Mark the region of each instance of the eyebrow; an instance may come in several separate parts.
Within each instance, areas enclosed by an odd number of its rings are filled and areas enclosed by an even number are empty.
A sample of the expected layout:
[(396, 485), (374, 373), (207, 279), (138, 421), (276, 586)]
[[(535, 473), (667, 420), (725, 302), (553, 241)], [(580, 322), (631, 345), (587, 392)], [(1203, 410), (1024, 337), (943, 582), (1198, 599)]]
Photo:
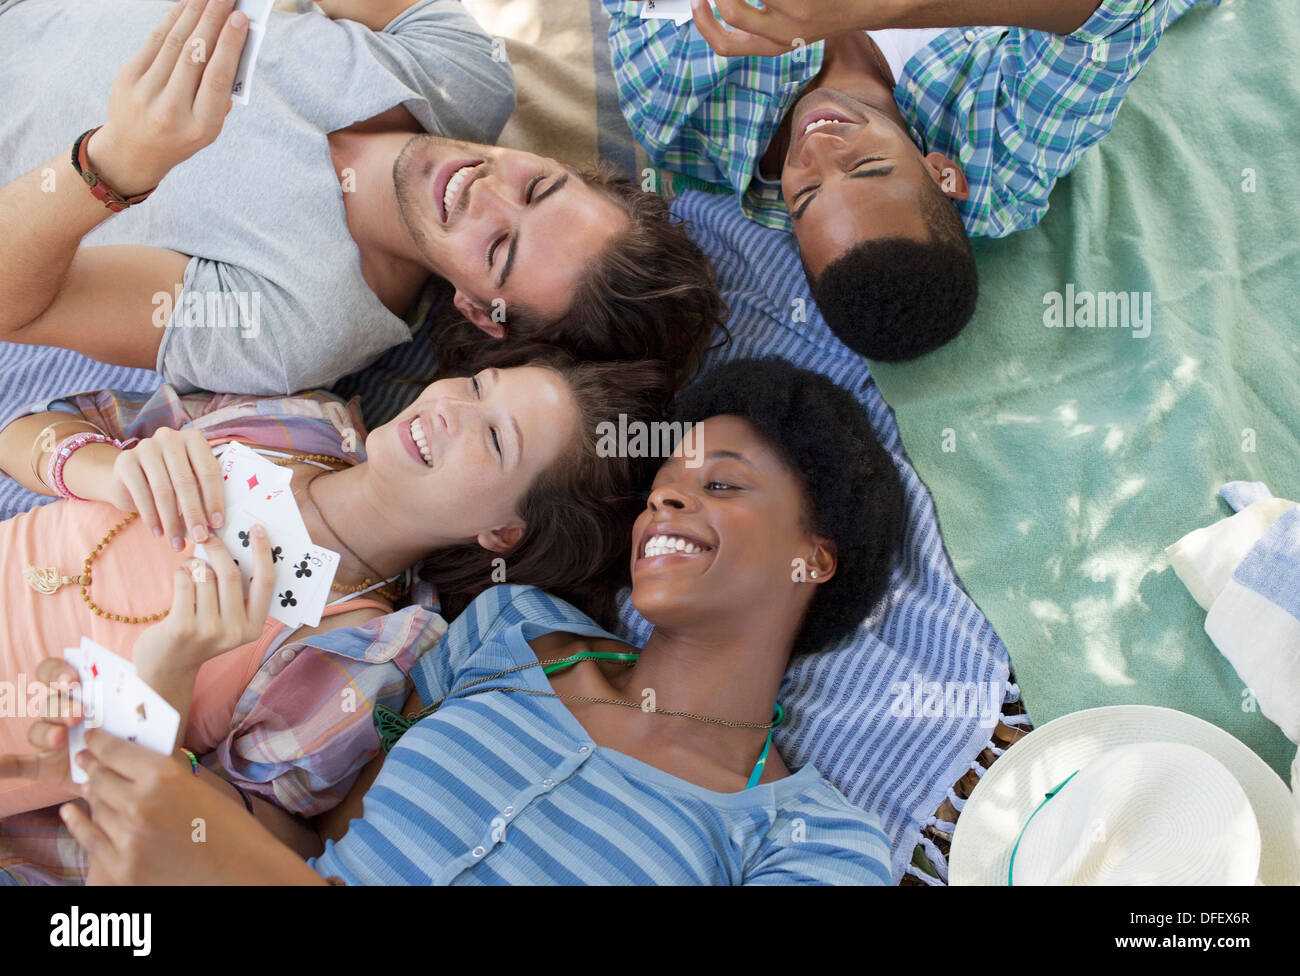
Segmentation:
[[(519, 235), (517, 231), (512, 237), (501, 273), (496, 283), (497, 288), (503, 287), (512, 267), (516, 253)], [(531, 204), (536, 205), (562, 188), (568, 181), (569, 177), (567, 173), (561, 175), (549, 186), (543, 191), (532, 199)]]
[(733, 451), (722, 450), (710, 452), (707, 456), (708, 460), (720, 459), (732, 459), (737, 460), (746, 465), (752, 469), (757, 470), (754, 464), (748, 459), (741, 454)]
[[(883, 177), (892, 173), (895, 168), (892, 164), (885, 168), (871, 169), (860, 169), (848, 174), (846, 178), (857, 179)], [(817, 194), (817, 190), (813, 190), (803, 199), (796, 212), (791, 215), (793, 220), (799, 219), (803, 214), (812, 200)]]

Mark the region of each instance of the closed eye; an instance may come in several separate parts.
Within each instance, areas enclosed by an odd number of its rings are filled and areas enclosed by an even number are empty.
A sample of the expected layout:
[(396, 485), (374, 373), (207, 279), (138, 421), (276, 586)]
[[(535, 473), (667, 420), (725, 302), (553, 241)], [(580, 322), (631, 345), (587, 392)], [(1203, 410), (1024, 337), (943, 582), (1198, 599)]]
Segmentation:
[(498, 248), (508, 240), (508, 235), (503, 235), (492, 242), (487, 253), (487, 263), (490, 270), (493, 267), (495, 254)]
[[(855, 162), (845, 171), (845, 175), (850, 178), (857, 178), (883, 176), (893, 172), (893, 166), (867, 171), (866, 168), (869, 164), (884, 161), (886, 157), (866, 157)], [(814, 192), (820, 188), (821, 184), (815, 184), (798, 190), (790, 202), (792, 219), (797, 219), (801, 217), (812, 200)]]

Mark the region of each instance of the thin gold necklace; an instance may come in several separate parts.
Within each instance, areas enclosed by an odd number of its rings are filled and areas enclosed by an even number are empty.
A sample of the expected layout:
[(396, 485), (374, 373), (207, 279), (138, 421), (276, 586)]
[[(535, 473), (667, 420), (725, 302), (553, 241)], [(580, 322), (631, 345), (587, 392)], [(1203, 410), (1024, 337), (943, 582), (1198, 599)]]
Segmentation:
[[(364, 578), (362, 584), (349, 588), (337, 583), (331, 583), (331, 589), (346, 593), (357, 593), (377, 584), (392, 582), (396, 577), (389, 578), (383, 577), (346, 545), (339, 534), (328, 521), (321, 507), (314, 497), (312, 486), (317, 478), (313, 478), (306, 483), (304, 491), (321, 521), (334, 537), (365, 570), (378, 578), (373, 579), (368, 576)], [(393, 603), (404, 591), (405, 587), (398, 587), (394, 593), (390, 593), (387, 588), (381, 586), (376, 592)]]

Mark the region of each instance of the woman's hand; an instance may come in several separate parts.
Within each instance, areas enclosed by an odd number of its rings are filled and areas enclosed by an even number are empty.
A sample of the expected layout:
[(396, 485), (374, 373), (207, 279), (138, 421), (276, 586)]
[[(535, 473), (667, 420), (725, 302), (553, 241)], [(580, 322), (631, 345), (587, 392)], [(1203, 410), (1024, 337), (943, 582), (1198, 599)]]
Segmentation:
[(0, 755), (0, 779), (11, 778), (33, 780), (72, 793), (78, 792), (79, 786), (72, 781), (68, 756), (68, 730), (81, 722), (80, 702), (74, 701), (71, 692), (80, 685), (77, 671), (62, 658), (47, 658), (38, 663), (35, 672), (36, 680), (46, 685), (46, 693), (39, 698), (40, 718), (29, 728), (28, 741), (40, 750), (36, 755)]
[(176, 883), (197, 884), (325, 884), (322, 879), (251, 817), (239, 801), (194, 776), (188, 762), (177, 756), (164, 756), (96, 729), (86, 735), (87, 750), (77, 757), (90, 778), (83, 790), (92, 811), (89, 817), (74, 804), (64, 804), (59, 811), (70, 831), (90, 856), (92, 879), (126, 884)]
[(241, 12), (232, 14), (235, 0), (184, 0), (175, 4), (139, 50), (121, 67), (109, 95), (108, 121), (91, 139), (87, 149), (92, 165), (115, 191), (128, 196), (150, 191), (176, 166), (216, 140), (230, 107), (236, 70), (248, 30), (248, 18)]
[(133, 660), (138, 674), (165, 697), (169, 696), (152, 680), (162, 672), (181, 671), (195, 672), (204, 662), (258, 638), (266, 622), (274, 590), (274, 573), (269, 540), (262, 525), (255, 523), (250, 530), (253, 575), (246, 598), (240, 570), (226, 546), (215, 535), (205, 543), (207, 560), (191, 559), (189, 570), (178, 568), (174, 575), (173, 601), (167, 617), (143, 632), (134, 646)]
[[(224, 522), (224, 502), (220, 467), (205, 437), (198, 431), (161, 428), (152, 436), (114, 457), (111, 475), (98, 498), (126, 511), (135, 511), (156, 536), (169, 538), (175, 551), (184, 550), (186, 534), (196, 543), (208, 543), (211, 530), (219, 529)], [(69, 464), (78, 459), (75, 453)]]

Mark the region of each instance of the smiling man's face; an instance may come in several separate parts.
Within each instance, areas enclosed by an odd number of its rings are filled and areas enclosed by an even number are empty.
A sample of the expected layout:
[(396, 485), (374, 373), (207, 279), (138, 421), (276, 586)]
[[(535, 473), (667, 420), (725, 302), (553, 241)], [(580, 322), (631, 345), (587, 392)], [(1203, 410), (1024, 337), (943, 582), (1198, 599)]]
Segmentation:
[(630, 224), (619, 205), (585, 183), (576, 171), (555, 160), (525, 152), (423, 135), (412, 138), (398, 157), (393, 172), (400, 214), (415, 244), (434, 272), (456, 287), (455, 303), (460, 312), (490, 335), (499, 337), (505, 332), (496, 311), (503, 304), (507, 320), (512, 307), (526, 306), (549, 320), (558, 320), (569, 307), (578, 283), (610, 242)]
[[(790, 144), (782, 171), (782, 189), (805, 266), (816, 276), (834, 259), (862, 241), (902, 237), (924, 242), (930, 235), (920, 203), (930, 181), (941, 182), (950, 164), (946, 158), (936, 153), (924, 157), (904, 130), (885, 114), (842, 92), (822, 87), (804, 96), (792, 110)], [(966, 186), (963, 178), (955, 195), (960, 195)]]

